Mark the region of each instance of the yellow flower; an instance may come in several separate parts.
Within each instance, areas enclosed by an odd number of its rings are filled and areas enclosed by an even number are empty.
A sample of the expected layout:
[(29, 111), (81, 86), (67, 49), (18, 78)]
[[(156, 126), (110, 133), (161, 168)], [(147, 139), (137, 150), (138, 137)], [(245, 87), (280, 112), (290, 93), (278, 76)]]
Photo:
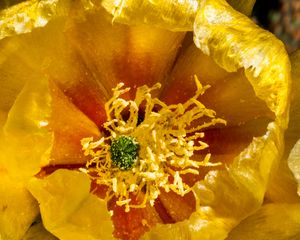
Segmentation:
[[(101, 4), (97, 1), (31, 0), (2, 11), (0, 15), (0, 80), (1, 105), (0, 123), (2, 127), (0, 165), (2, 183), (0, 190), (0, 236), (4, 239), (47, 239), (110, 239), (114, 237), (128, 239), (223, 239), (243, 238), (243, 234), (256, 214), (273, 212), (273, 205), (262, 205), (266, 196), (278, 210), (285, 208), (277, 203), (278, 192), (272, 190), (284, 148), (284, 133), (288, 123), (290, 84), (290, 61), (282, 43), (271, 34), (258, 27), (245, 15), (235, 10), (223, 0), (191, 1), (116, 1), (104, 0)], [(128, 134), (140, 152), (139, 166), (148, 166), (138, 169), (112, 163), (111, 143)], [(255, 1), (232, 1), (232, 6), (249, 15)], [(129, 178), (124, 177), (123, 170), (133, 171)], [(150, 91), (158, 82), (161, 90)], [(121, 82), (132, 90), (121, 90)], [(152, 140), (159, 136), (160, 143), (147, 139), (148, 134)], [(193, 145), (198, 136), (201, 140), (200, 145)], [(297, 210), (298, 206), (288, 206), (289, 211)], [(169, 162), (167, 168), (158, 159)], [(129, 115), (123, 114), (128, 107)], [(196, 74), (200, 82), (194, 80)]]

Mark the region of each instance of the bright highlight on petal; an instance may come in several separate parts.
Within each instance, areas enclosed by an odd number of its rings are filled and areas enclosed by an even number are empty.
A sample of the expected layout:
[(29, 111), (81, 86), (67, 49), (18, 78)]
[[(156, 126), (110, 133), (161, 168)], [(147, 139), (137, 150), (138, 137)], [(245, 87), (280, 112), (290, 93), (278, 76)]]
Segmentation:
[[(105, 106), (108, 120), (104, 125), (105, 130), (109, 133), (109, 137), (103, 137), (97, 141), (93, 141), (93, 138), (86, 138), (81, 140), (85, 156), (89, 155), (92, 159), (86, 164), (91, 176), (96, 179), (98, 184), (109, 186), (108, 198), (117, 197), (119, 206), (125, 205), (128, 212), (132, 208), (146, 207), (148, 201), (152, 206), (163, 188), (166, 192), (172, 191), (182, 196), (188, 193), (192, 189), (182, 181), (181, 176), (188, 173), (199, 175), (198, 167), (203, 166), (210, 166), (217, 165), (209, 162), (210, 154), (206, 155), (202, 161), (196, 161), (192, 159), (193, 153), (204, 149), (209, 146), (200, 140), (204, 135), (203, 130), (217, 124), (227, 124), (224, 120), (216, 118), (213, 110), (208, 109), (196, 99), (203, 94), (208, 87), (203, 87), (196, 78), (197, 90), (194, 97), (182, 104), (172, 105), (167, 105), (158, 99), (151, 96), (151, 92), (159, 88), (161, 84), (156, 84), (151, 88), (144, 86), (138, 88), (134, 101), (121, 99), (121, 95), (129, 91), (129, 88), (123, 88), (123, 84), (119, 84), (113, 91), (114, 95)], [(114, 143), (125, 136), (129, 139), (134, 139), (139, 147), (136, 163), (131, 169), (118, 164), (115, 159), (115, 148)], [(142, 192), (146, 194), (140, 204), (131, 204), (131, 193), (138, 196)], [(128, 153), (124, 151), (118, 153), (120, 160), (124, 160)], [(193, 127), (193, 122), (201, 120), (202, 124)]]
[(66, 0), (33, 0), (29, 1), (25, 1), (21, 3), (7, 9), (0, 11), (0, 39), (10, 36), (20, 34), (31, 32), (33, 29), (43, 27), (52, 19), (59, 16), (63, 16), (67, 14), (71, 7), (72, 1)]
[(191, 31), (193, 27), (193, 23), (199, 6), (199, 0), (182, 0), (178, 1), (170, 0), (161, 1), (145, 0), (103, 0), (102, 3), (105, 9), (113, 15), (113, 20), (118, 22), (134, 24), (148, 24), (167, 29), (174, 31)]

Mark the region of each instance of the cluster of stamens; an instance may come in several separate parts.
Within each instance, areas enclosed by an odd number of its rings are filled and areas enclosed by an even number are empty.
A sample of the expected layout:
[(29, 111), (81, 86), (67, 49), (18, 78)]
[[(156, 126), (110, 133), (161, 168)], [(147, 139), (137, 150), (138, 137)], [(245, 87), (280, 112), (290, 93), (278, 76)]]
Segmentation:
[[(89, 174), (98, 184), (108, 186), (107, 198), (116, 197), (118, 206), (125, 206), (126, 212), (133, 208), (142, 208), (149, 204), (153, 206), (162, 189), (167, 192), (172, 191), (182, 196), (191, 191), (190, 187), (184, 183), (181, 176), (188, 173), (199, 175), (199, 166), (210, 166), (218, 164), (209, 162), (210, 154), (205, 154), (202, 160), (192, 160), (194, 151), (201, 151), (209, 146), (200, 139), (204, 137), (203, 130), (218, 123), (227, 124), (224, 120), (215, 117), (215, 111), (206, 108), (203, 104), (198, 101), (199, 96), (203, 94), (208, 87), (203, 87), (196, 78), (197, 89), (194, 97), (182, 104), (168, 105), (156, 98), (152, 98), (151, 92), (161, 87), (159, 83), (150, 88), (146, 86), (138, 87), (134, 100), (125, 100), (120, 97), (131, 89), (125, 88), (121, 82), (113, 91), (113, 97), (106, 103), (105, 108), (107, 116), (107, 121), (103, 126), (109, 134), (96, 141), (92, 138), (85, 138), (81, 141), (85, 155), (91, 157), (86, 166)], [(133, 204), (132, 196), (138, 196), (141, 201)], [(139, 122), (139, 113), (143, 108), (143, 121)], [(126, 118), (123, 116), (128, 113)]]

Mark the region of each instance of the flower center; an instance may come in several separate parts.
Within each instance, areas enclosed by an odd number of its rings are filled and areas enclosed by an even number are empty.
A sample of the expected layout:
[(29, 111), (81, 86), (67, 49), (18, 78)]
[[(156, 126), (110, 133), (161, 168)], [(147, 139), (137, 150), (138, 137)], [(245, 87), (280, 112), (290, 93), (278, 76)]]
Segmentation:
[(136, 162), (138, 157), (139, 144), (131, 137), (129, 136), (121, 136), (117, 139), (112, 141), (110, 149), (112, 163), (120, 169), (123, 170), (127, 170), (131, 169)]
[[(215, 117), (215, 112), (207, 108), (197, 100), (203, 94), (207, 88), (202, 86), (196, 77), (195, 80), (197, 89), (196, 94), (183, 104), (168, 105), (156, 98), (152, 98), (151, 92), (159, 88), (161, 84), (156, 84), (151, 88), (144, 86), (138, 88), (134, 100), (127, 100), (120, 98), (124, 93), (128, 92), (130, 88), (123, 88), (123, 84), (119, 84), (113, 91), (113, 96), (105, 105), (107, 121), (103, 126), (109, 136), (103, 137), (96, 141), (91, 138), (83, 138), (81, 142), (85, 155), (91, 157), (86, 166), (88, 174), (99, 184), (108, 186), (107, 200), (113, 197), (117, 198), (116, 205), (125, 206), (125, 212), (133, 208), (142, 208), (149, 204), (153, 206), (162, 189), (167, 192), (172, 191), (181, 196), (192, 190), (182, 179), (182, 174), (193, 174), (198, 175), (200, 166), (214, 166), (220, 163), (210, 163), (210, 154), (204, 154), (203, 159), (193, 159), (194, 151), (201, 151), (209, 146), (199, 139), (204, 137), (203, 130), (216, 124), (227, 124), (224, 120)], [(138, 203), (131, 203), (131, 195), (139, 196), (142, 200)], [(140, 110), (144, 113), (142, 121), (139, 115)]]

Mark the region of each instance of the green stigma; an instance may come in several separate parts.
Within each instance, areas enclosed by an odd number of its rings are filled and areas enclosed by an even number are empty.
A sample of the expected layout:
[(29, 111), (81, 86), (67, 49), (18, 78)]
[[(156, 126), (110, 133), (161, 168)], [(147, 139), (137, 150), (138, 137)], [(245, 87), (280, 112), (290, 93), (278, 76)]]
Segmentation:
[(138, 155), (139, 148), (139, 144), (132, 137), (128, 136), (121, 136), (115, 140), (113, 140), (110, 147), (111, 157), (113, 164), (122, 170), (128, 170), (132, 168), (136, 162)]

